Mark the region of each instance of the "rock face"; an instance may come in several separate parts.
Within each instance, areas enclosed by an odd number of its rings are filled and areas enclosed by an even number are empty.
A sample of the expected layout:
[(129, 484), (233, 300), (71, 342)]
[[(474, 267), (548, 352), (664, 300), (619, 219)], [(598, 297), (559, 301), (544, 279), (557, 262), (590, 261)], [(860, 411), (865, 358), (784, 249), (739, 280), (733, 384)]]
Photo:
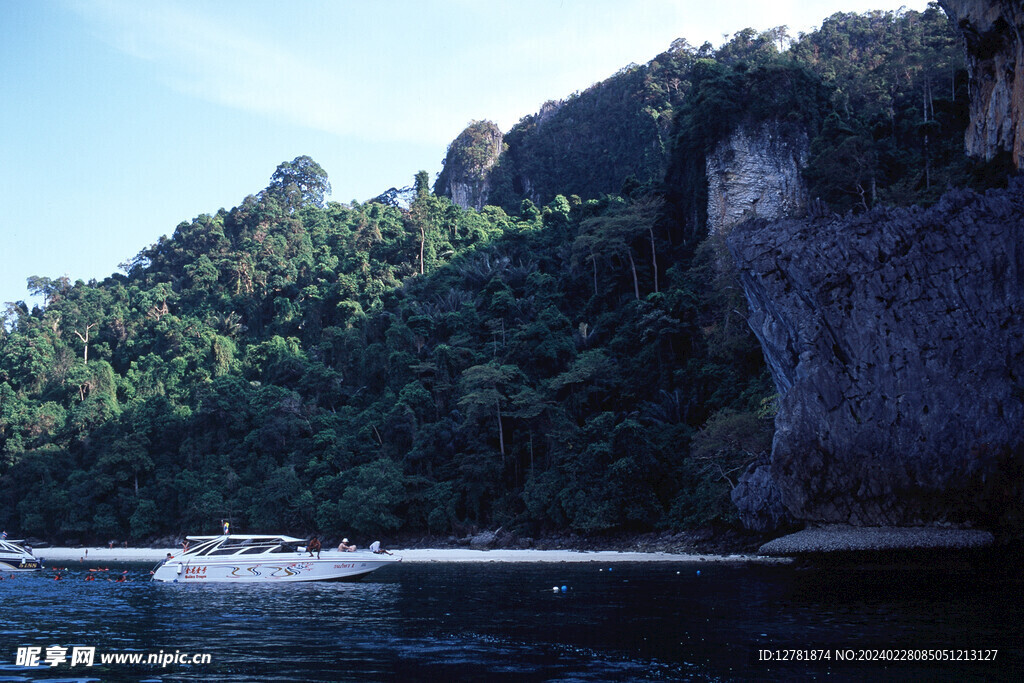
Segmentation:
[(997, 522), (1021, 517), (1024, 503), (1024, 181), (1014, 181), (1008, 189), (985, 194), (954, 190), (929, 210), (876, 210), (860, 216), (814, 220), (752, 221), (736, 227), (728, 238), (749, 303), (751, 325), (760, 340), (781, 399), (770, 463), (749, 472), (733, 496), (744, 518), (767, 527), (778, 513), (766, 510), (766, 502), (778, 500), (795, 519), (812, 522), (886, 526), (941, 522)]
[(766, 121), (751, 131), (741, 126), (727, 139), (720, 142), (706, 160), (708, 187), (708, 229), (710, 233), (723, 233), (736, 224), (752, 218), (771, 219), (804, 215), (807, 204), (807, 189), (800, 172), (806, 163), (809, 146), (806, 133), (789, 131), (776, 121)]
[(765, 462), (756, 462), (739, 480), (731, 495), (732, 499), (736, 502), (741, 523), (748, 529), (755, 531), (769, 531), (782, 529), (793, 524), (793, 519), (786, 506), (781, 494), (772, 477), (770, 461)]
[(971, 121), (965, 135), (965, 144), (968, 155), (990, 160), (1002, 151), (1011, 153), (1015, 167), (1021, 168), (1024, 145), (1024, 43), (1021, 38), (1024, 27), (1024, 6), (1016, 0), (940, 0), (939, 4), (957, 24), (964, 38), (971, 83)]
[(435, 192), (451, 197), (452, 201), (463, 208), (481, 209), (486, 205), (491, 189), (490, 172), (498, 160), (503, 150), (503, 135), (497, 125), (489, 121), (474, 121), (449, 145), (443, 172), (439, 175), (435, 188)]

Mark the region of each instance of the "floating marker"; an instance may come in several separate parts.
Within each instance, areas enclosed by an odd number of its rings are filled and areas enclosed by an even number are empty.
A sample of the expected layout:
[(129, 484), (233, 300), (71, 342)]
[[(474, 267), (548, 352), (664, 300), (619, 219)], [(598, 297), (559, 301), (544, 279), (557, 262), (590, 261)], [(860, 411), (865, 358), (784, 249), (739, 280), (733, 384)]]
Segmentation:
[(558, 586), (554, 586), (552, 589), (555, 593), (559, 592), (559, 588)]
[(695, 574), (699, 576), (701, 574), (701, 570), (697, 570)]
[(561, 588), (561, 592), (565, 593), (568, 589), (566, 585), (562, 585)]

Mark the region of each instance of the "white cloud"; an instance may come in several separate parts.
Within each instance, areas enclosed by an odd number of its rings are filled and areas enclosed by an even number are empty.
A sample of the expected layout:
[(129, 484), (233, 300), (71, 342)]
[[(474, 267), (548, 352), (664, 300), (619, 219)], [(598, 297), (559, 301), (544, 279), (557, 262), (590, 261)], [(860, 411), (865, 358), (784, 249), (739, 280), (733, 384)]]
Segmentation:
[[(669, 44), (674, 35), (666, 35), (637, 57), (623, 58), (625, 44), (637, 42), (636, 25), (645, 23), (637, 12), (625, 24), (612, 20), (612, 11), (584, 12), (584, 6), (550, 8), (543, 3), (525, 10), (519, 3), (424, 5), (413, 3), (382, 9), (362, 5), (299, 3), (295, 12), (259, 5), (227, 5), (218, 17), (216, 5), (155, 4), (113, 0), (73, 3), (77, 12), (87, 20), (98, 37), (126, 55), (146, 63), (157, 80), (181, 94), (338, 136), (353, 136), (368, 140), (447, 144), (471, 118), (490, 118), (506, 129), (548, 99), (561, 98), (606, 77), (630, 60), (644, 61)], [(274, 20), (292, 19), (301, 35), (289, 35), (274, 25)], [(524, 16), (550, 12), (541, 24), (524, 23)]]
[(385, 5), (309, 1), (286, 6), (269, 3), (157, 4), (120, 0), (72, 1), (100, 38), (125, 54), (149, 64), (155, 79), (182, 94), (282, 122), (339, 136), (366, 140), (445, 145), (472, 119), (490, 118), (506, 130), (521, 117), (536, 110), (544, 100), (562, 98), (609, 76), (630, 61), (645, 63), (679, 36), (698, 46), (705, 40), (721, 45), (723, 37), (748, 26), (761, 30), (788, 23), (792, 33), (809, 28), (839, 6), (871, 3), (867, 0), (781, 0), (777, 3), (749, 0), (731, 0), (712, 7), (700, 2), (653, 0), (627, 5), (609, 0), (551, 3), (547, 0), (507, 2), (398, 3)]
[(302, 53), (287, 48), (268, 36), (249, 35), (241, 28), (216, 19), (210, 15), (178, 6), (128, 3), (121, 0), (108, 0), (101, 3), (82, 3), (74, 6), (94, 27), (99, 37), (127, 55), (149, 63), (156, 79), (183, 94), (230, 107), (267, 116), (281, 121), (338, 135), (371, 132), (386, 133), (373, 124), (373, 116), (355, 109), (351, 103), (355, 79), (349, 79), (344, 68), (326, 68), (306, 46)]

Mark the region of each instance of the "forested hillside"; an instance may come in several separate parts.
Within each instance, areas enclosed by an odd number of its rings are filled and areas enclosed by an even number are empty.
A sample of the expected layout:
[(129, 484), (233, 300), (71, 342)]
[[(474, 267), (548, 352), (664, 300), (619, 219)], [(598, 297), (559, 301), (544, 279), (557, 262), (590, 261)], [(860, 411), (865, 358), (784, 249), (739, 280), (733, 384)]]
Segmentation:
[[(406, 528), (444, 533), (459, 525), (522, 524), (593, 531), (625, 526), (651, 527), (673, 510), (681, 522), (704, 509), (687, 504), (702, 468), (678, 457), (696, 425), (721, 406), (754, 407), (764, 392), (752, 347), (746, 367), (700, 363), (693, 333), (700, 296), (692, 277), (676, 268), (661, 273), (657, 293), (651, 251), (670, 244), (655, 197), (566, 200), (510, 218), (500, 208), (468, 213), (426, 192), (426, 173), (417, 177), (419, 192), (409, 211), (376, 203), (357, 206), (321, 205), (326, 178), (313, 161), (301, 158), (279, 168), (270, 186), (235, 209), (198, 217), (138, 256), (122, 274), (95, 285), (37, 278), (30, 284), (47, 299), (43, 308), (16, 310), (3, 343), (3, 444), (7, 526), (34, 535), (143, 537), (167, 531), (209, 529), (219, 518), (231, 518), (237, 529), (289, 528), (371, 533)], [(634, 256), (631, 244), (639, 238), (646, 247)]]
[[(941, 10), (933, 6), (925, 12), (837, 14), (827, 19), (819, 30), (792, 38), (783, 26), (760, 34), (750, 29), (740, 31), (716, 51), (709, 43), (696, 48), (681, 39), (646, 65), (628, 65), (616, 74), (559, 102), (547, 102), (537, 114), (525, 117), (504, 135), (505, 150), (489, 174), (490, 202), (513, 212), (523, 198), (546, 204), (558, 193), (593, 197), (621, 191), (624, 183), (658, 184), (683, 155), (675, 141), (682, 126), (689, 150), (712, 144), (741, 119), (775, 107), (779, 98), (800, 99), (793, 115), (810, 126), (815, 142), (808, 176), (812, 193), (842, 211), (875, 203), (904, 204), (934, 201), (948, 185), (970, 183), (963, 160), (962, 133), (969, 103), (960, 37)], [(768, 83), (755, 94), (746, 89), (748, 71), (770, 66), (804, 70), (827, 92), (828, 103), (822, 107), (815, 92), (786, 90), (788, 83)], [(457, 176), (466, 167), (463, 158), (487, 147), (477, 142), (484, 122), (473, 122), (448, 151)], [(694, 100), (704, 102), (706, 115), (693, 121)], [(436, 189), (446, 188), (451, 174), (446, 164)]]
[[(941, 11), (837, 16), (788, 47), (780, 33), (741, 32), (719, 50), (680, 45), (645, 67), (629, 67), (589, 105), (588, 90), (560, 107), (575, 119), (526, 120), (506, 137), (515, 154), (504, 163), (503, 207), (464, 210), (432, 192), (426, 171), (415, 176), (415, 198), (408, 210), (377, 201), (348, 205), (324, 202), (328, 175), (308, 156), (280, 165), (265, 189), (232, 208), (183, 223), (101, 283), (32, 277), (28, 288), (45, 299), (42, 306), (9, 305), (0, 338), (0, 525), (16, 533), (70, 541), (208, 532), (226, 518), (235, 530), (370, 534), (402, 531), (441, 534), (501, 526), (529, 534), (689, 528), (735, 518), (727, 494), (740, 471), (771, 446), (772, 389), (757, 345), (744, 322), (742, 298), (714, 243), (702, 240), (702, 153), (747, 116), (783, 118), (809, 128), (814, 154), (807, 173), (813, 195), (841, 211), (933, 200), (948, 182), (968, 182), (971, 170), (960, 156), (967, 104), (957, 44)], [(641, 160), (600, 164), (622, 156), (591, 144), (598, 131), (612, 131), (627, 149), (647, 125), (670, 150), (636, 147)], [(509, 166), (533, 176), (546, 203), (524, 201)], [(606, 103), (625, 102), (642, 90), (647, 122)], [(754, 97), (781, 79), (807, 86), (773, 99)]]

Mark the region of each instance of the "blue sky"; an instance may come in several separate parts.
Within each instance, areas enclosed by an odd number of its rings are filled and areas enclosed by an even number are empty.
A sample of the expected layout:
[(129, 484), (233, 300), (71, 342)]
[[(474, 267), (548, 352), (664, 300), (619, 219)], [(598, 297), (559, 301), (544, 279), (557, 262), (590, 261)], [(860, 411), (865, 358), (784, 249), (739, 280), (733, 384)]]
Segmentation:
[(548, 99), (559, 99), (605, 78), (630, 62), (645, 63), (682, 36), (694, 45), (723, 43), (723, 36), (749, 26), (761, 30), (786, 24), (792, 35), (815, 28), (832, 12), (906, 8), (924, 10), (926, 1), (848, 0), (698, 0), (438, 0), (434, 2), (260, 1), (179, 2), (0, 0), (0, 302), (27, 300), (26, 278), (32, 275), (100, 280), (184, 220), (232, 206), (266, 186), (278, 163), (309, 154), (330, 174), (335, 201), (365, 200), (393, 186), (409, 185), (418, 169), (439, 172), (447, 145), (472, 119), (492, 119), (505, 131)]

